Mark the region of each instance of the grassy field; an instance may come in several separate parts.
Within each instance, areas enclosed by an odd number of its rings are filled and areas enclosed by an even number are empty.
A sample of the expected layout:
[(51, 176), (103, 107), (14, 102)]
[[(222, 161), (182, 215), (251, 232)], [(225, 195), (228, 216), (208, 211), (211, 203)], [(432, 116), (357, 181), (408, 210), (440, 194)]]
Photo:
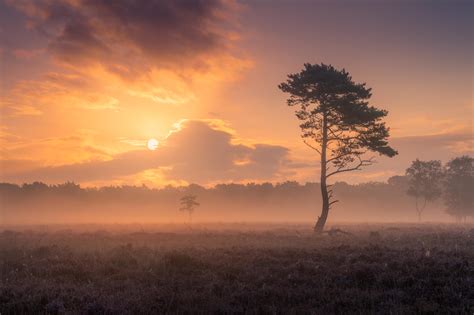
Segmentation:
[(39, 227), (2, 229), (0, 233), (0, 314), (77, 313), (101, 314), (172, 313), (314, 313), (318, 314), (341, 313), (382, 313), (386, 314), (429, 313), (451, 313), (474, 314), (474, 226), (436, 225), (350, 225), (337, 227), (350, 234), (313, 236), (310, 226), (245, 225), (207, 226), (200, 225), (192, 228), (175, 226), (123, 226)]

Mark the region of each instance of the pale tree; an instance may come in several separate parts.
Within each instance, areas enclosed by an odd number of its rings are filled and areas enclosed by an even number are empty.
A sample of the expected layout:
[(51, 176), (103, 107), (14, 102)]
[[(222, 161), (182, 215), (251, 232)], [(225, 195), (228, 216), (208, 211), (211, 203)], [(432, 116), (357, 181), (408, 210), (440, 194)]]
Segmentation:
[(408, 178), (408, 187), (407, 194), (415, 198), (415, 204), (419, 222), (421, 222), (423, 212), (427, 204), (434, 201), (440, 197), (442, 193), (442, 188), (443, 168), (441, 162), (436, 160), (424, 161), (417, 159), (411, 163), (410, 167), (406, 169), (406, 174)]
[(396, 156), (397, 152), (388, 145), (389, 129), (382, 120), (387, 115), (387, 111), (370, 106), (368, 102), (371, 96), (371, 89), (366, 87), (365, 83), (359, 84), (354, 82), (348, 72), (344, 70), (339, 70), (330, 65), (320, 64), (305, 64), (303, 70), (298, 73), (288, 75), (287, 81), (279, 85), (280, 89), (290, 95), (287, 101), (288, 106), (297, 106), (296, 116), (300, 121), (301, 135), (306, 145), (317, 152), (320, 158), (320, 184), (322, 199), (321, 215), (317, 219), (314, 230), (319, 233), (323, 231), (331, 206), (339, 200), (332, 200), (332, 191), (328, 183), (328, 179), (335, 175), (346, 172), (356, 171), (374, 163), (374, 157), (367, 154), (371, 152), (390, 157)]
[(180, 206), (179, 210), (184, 212), (188, 212), (189, 217), (189, 221), (191, 224), (192, 220), (192, 215), (196, 207), (198, 207), (200, 204), (196, 201), (197, 197), (193, 195), (185, 195), (180, 199), (180, 203), (181, 207)]
[(446, 164), (445, 179), (444, 183), (445, 187), (444, 197), (448, 212), (460, 220), (466, 221), (468, 216), (474, 217), (474, 158), (467, 156), (462, 156), (453, 159)]

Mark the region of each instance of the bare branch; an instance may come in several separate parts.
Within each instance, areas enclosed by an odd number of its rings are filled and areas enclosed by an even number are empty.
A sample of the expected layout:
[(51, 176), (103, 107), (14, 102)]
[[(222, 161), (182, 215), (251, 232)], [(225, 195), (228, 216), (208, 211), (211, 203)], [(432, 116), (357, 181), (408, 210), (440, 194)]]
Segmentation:
[(336, 171), (329, 173), (326, 177), (326, 178), (330, 178), (329, 177), (339, 173), (352, 171), (359, 170), (362, 168), (360, 167), (372, 165), (374, 162), (374, 157), (372, 157), (366, 160), (363, 160), (359, 157), (358, 156), (359, 162), (356, 166), (355, 166), (351, 168), (341, 169), (337, 169)]
[(319, 151), (320, 150), (316, 148), (310, 144), (305, 140), (302, 141), (309, 147), (316, 151), (320, 154), (322, 153)]

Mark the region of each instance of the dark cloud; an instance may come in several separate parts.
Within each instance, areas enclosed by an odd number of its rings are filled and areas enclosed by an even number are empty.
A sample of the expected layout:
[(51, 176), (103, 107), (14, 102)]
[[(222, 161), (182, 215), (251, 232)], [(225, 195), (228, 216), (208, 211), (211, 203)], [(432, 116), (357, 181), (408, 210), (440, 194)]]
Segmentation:
[(174, 1), (152, 0), (145, 1), (141, 0), (110, 1), (106, 0), (52, 1), (42, 0), (10, 1), (10, 3), (26, 14), (33, 22), (37, 30), (49, 37), (51, 52), (63, 62), (73, 64), (91, 61), (98, 62), (113, 69), (116, 64), (120, 64), (120, 72), (125, 64), (131, 69), (135, 67), (152, 66), (183, 65), (203, 66), (203, 59), (207, 54), (226, 49), (229, 42), (227, 32), (233, 28), (228, 19), (234, 10), (235, 2), (220, 0), (182, 0)]
[(94, 29), (89, 25), (83, 22), (78, 21), (66, 24), (61, 34), (54, 39), (50, 44), (50, 48), (56, 56), (60, 58), (63, 61), (70, 63), (75, 63), (75, 62), (89, 59), (100, 60), (106, 58), (107, 55), (112, 55), (112, 52), (107, 45), (100, 41), (94, 34)]
[(164, 177), (170, 180), (184, 180), (190, 182), (207, 183), (215, 181), (242, 180), (259, 180), (272, 179), (282, 174), (288, 162), (288, 149), (280, 146), (261, 144), (250, 145), (236, 144), (232, 143), (234, 137), (229, 133), (219, 129), (204, 121), (184, 121), (180, 129), (171, 133), (165, 141), (156, 151), (142, 150), (131, 151), (114, 156), (111, 160), (51, 167), (38, 168), (25, 172), (15, 172), (3, 175), (2, 180), (19, 182), (39, 180), (49, 182), (60, 182), (67, 181), (84, 182), (100, 180), (109, 180), (135, 174), (145, 170), (163, 168)]

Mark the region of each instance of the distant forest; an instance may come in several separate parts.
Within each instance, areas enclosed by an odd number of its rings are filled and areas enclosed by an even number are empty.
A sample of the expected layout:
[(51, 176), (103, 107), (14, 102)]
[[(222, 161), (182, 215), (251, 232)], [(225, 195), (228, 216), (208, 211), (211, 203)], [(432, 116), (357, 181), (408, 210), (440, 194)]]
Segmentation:
[[(83, 188), (72, 182), (56, 185), (49, 185), (39, 182), (20, 185), (5, 183), (0, 183), (0, 223), (5, 224), (93, 223), (123, 223), (127, 222), (154, 223), (178, 223), (187, 221), (185, 216), (178, 211), (180, 197), (189, 194), (196, 196), (201, 205), (194, 216), (196, 222), (242, 222), (249, 221), (272, 222), (312, 222), (319, 209), (321, 200), (318, 183), (301, 184), (291, 181), (275, 184), (268, 183), (256, 184), (221, 184), (208, 188), (193, 184), (181, 187), (149, 188), (145, 186), (112, 186), (96, 188)], [(409, 184), (408, 176), (393, 176), (386, 183), (374, 182), (352, 185), (340, 181), (333, 185), (334, 194), (341, 200), (332, 210), (332, 222), (385, 222), (390, 221), (417, 222), (417, 216), (413, 197), (408, 194)], [(447, 214), (445, 205), (440, 198), (427, 204), (423, 217), (423, 221), (456, 221), (456, 217)]]

